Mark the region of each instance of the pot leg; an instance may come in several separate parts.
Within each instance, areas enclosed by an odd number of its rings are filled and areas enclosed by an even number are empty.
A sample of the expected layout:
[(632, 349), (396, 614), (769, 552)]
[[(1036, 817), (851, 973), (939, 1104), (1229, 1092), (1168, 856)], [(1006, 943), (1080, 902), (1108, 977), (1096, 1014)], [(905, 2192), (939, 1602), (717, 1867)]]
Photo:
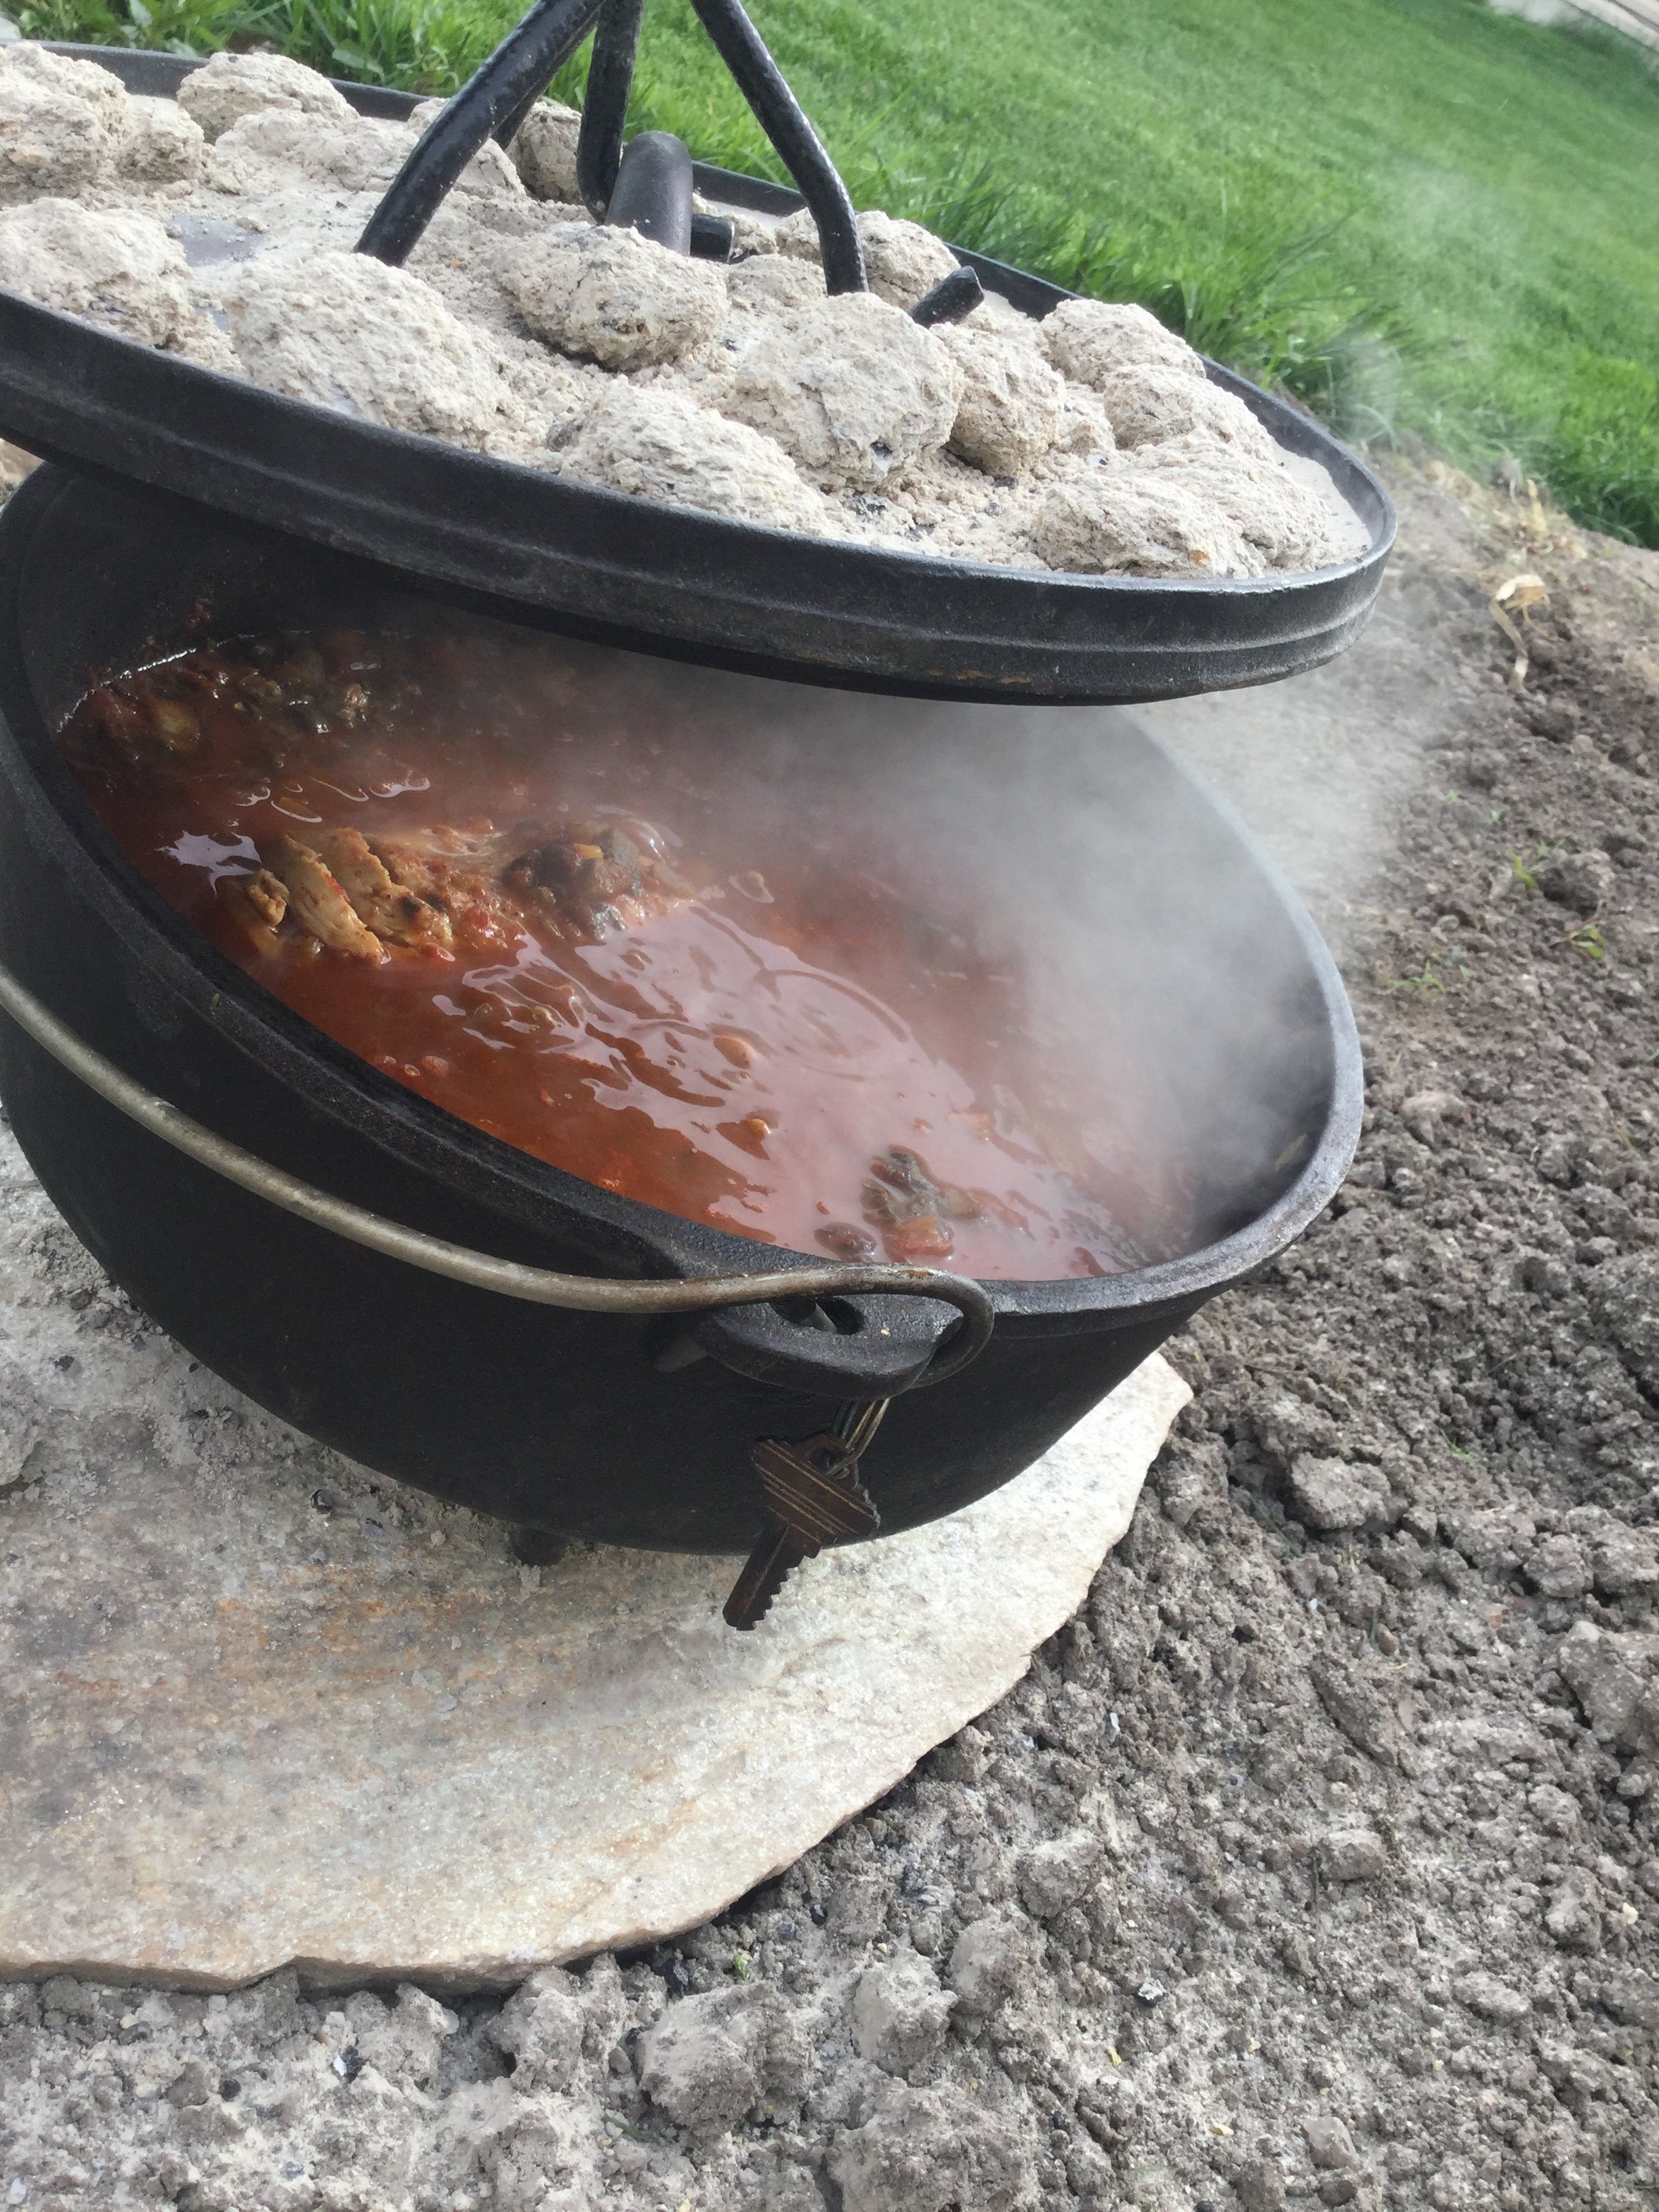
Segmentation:
[(562, 1559), (569, 1547), (565, 1540), (547, 1530), (520, 1524), (512, 1529), (508, 1543), (513, 1556), (523, 1565), (539, 1567), (554, 1565)]

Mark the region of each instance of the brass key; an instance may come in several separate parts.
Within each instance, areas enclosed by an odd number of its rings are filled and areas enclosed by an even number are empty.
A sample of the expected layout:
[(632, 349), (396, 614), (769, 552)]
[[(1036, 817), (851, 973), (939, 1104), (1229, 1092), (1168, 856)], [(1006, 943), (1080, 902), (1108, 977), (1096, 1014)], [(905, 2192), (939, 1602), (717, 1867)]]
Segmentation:
[(791, 1571), (833, 1538), (873, 1534), (879, 1527), (879, 1514), (858, 1477), (859, 1461), (879, 1426), (889, 1401), (844, 1405), (832, 1430), (802, 1440), (761, 1439), (750, 1455), (762, 1480), (767, 1522), (724, 1607), (724, 1619), (734, 1630), (752, 1630), (763, 1617)]

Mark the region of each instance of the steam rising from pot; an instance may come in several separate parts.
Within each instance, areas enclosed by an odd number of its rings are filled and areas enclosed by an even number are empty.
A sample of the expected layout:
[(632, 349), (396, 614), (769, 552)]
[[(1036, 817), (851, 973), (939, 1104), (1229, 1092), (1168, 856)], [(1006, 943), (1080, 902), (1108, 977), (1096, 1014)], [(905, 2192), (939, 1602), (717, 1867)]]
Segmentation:
[(1117, 710), (947, 703), (821, 690), (562, 642), (586, 692), (656, 724), (668, 744), (718, 750), (726, 806), (742, 839), (774, 853), (830, 840), (928, 884), (939, 916), (970, 933), (974, 950), (1018, 979), (1032, 1036), (1049, 1071), (1064, 1070), (1069, 1127), (1043, 1135), (1143, 1193), (1142, 1219), (1129, 1224), (1156, 1259), (1196, 1249), (1237, 1225), (1241, 1187), (1263, 1204), (1294, 1178), (1322, 1119), (1327, 1081), (1321, 1012), (1307, 994), (1307, 949), (1194, 797), (1189, 773), (1173, 754), (1151, 753), (1133, 720)]

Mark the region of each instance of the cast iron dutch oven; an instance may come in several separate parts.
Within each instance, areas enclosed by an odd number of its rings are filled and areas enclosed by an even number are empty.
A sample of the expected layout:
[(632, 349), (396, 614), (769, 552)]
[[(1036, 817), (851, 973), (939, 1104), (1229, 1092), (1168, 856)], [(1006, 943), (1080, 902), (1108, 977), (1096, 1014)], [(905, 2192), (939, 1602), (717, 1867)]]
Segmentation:
[[(913, 1389), (962, 1322), (939, 1303), (876, 1295), (655, 1320), (530, 1306), (364, 1249), (222, 1179), (115, 1111), (9, 1021), (0, 1021), (0, 1085), (19, 1140), (56, 1204), (111, 1276), (190, 1352), (264, 1407), (374, 1469), (515, 1522), (588, 1540), (698, 1551), (745, 1549), (760, 1518), (755, 1440), (821, 1432), (850, 1401), (894, 1400), (861, 1472), (889, 1532), (950, 1512), (1018, 1474), (1202, 1304), (1276, 1255), (1324, 1207), (1344, 1175), (1357, 1135), (1362, 1093), (1357, 1037), (1337, 975), (1312, 925), (1243, 828), (1133, 716), (855, 699), (756, 678), (679, 671), (685, 682), (751, 686), (750, 712), (805, 714), (803, 748), (822, 779), (937, 769), (1043, 848), (1093, 807), (1115, 857), (1099, 889), (1135, 945), (1126, 969), (1109, 927), (1076, 1019), (1129, 1018), (1146, 1066), (1182, 1064), (1176, 1139), (1198, 1169), (1200, 1249), (1113, 1279), (986, 1285), (997, 1318), (988, 1349), (950, 1379)], [(153, 494), (93, 483), (42, 467), (0, 514), (0, 961), (91, 1048), (222, 1137), (325, 1192), (458, 1246), (543, 1268), (665, 1281), (787, 1269), (800, 1256), (694, 1224), (582, 1182), (465, 1125), (313, 1030), (201, 940), (143, 881), (95, 821), (54, 750), (52, 734), (97, 669), (125, 668), (182, 644), (205, 612), (219, 633), (307, 620), (386, 619), (386, 574)], [(454, 620), (399, 597), (401, 620)], [(1052, 783), (1055, 808), (1029, 803)]]

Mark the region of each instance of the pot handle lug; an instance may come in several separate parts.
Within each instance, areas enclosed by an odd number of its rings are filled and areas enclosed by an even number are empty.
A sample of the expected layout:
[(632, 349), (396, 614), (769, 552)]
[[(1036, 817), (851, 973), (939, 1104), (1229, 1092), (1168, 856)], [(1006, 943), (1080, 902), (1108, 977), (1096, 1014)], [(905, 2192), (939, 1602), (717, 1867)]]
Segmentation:
[(939, 1354), (962, 1325), (962, 1316), (937, 1299), (911, 1296), (831, 1296), (815, 1298), (793, 1297), (716, 1310), (704, 1316), (689, 1334), (699, 1349), (741, 1375), (785, 1390), (845, 1401), (877, 1401), (898, 1395), (927, 1382)]

